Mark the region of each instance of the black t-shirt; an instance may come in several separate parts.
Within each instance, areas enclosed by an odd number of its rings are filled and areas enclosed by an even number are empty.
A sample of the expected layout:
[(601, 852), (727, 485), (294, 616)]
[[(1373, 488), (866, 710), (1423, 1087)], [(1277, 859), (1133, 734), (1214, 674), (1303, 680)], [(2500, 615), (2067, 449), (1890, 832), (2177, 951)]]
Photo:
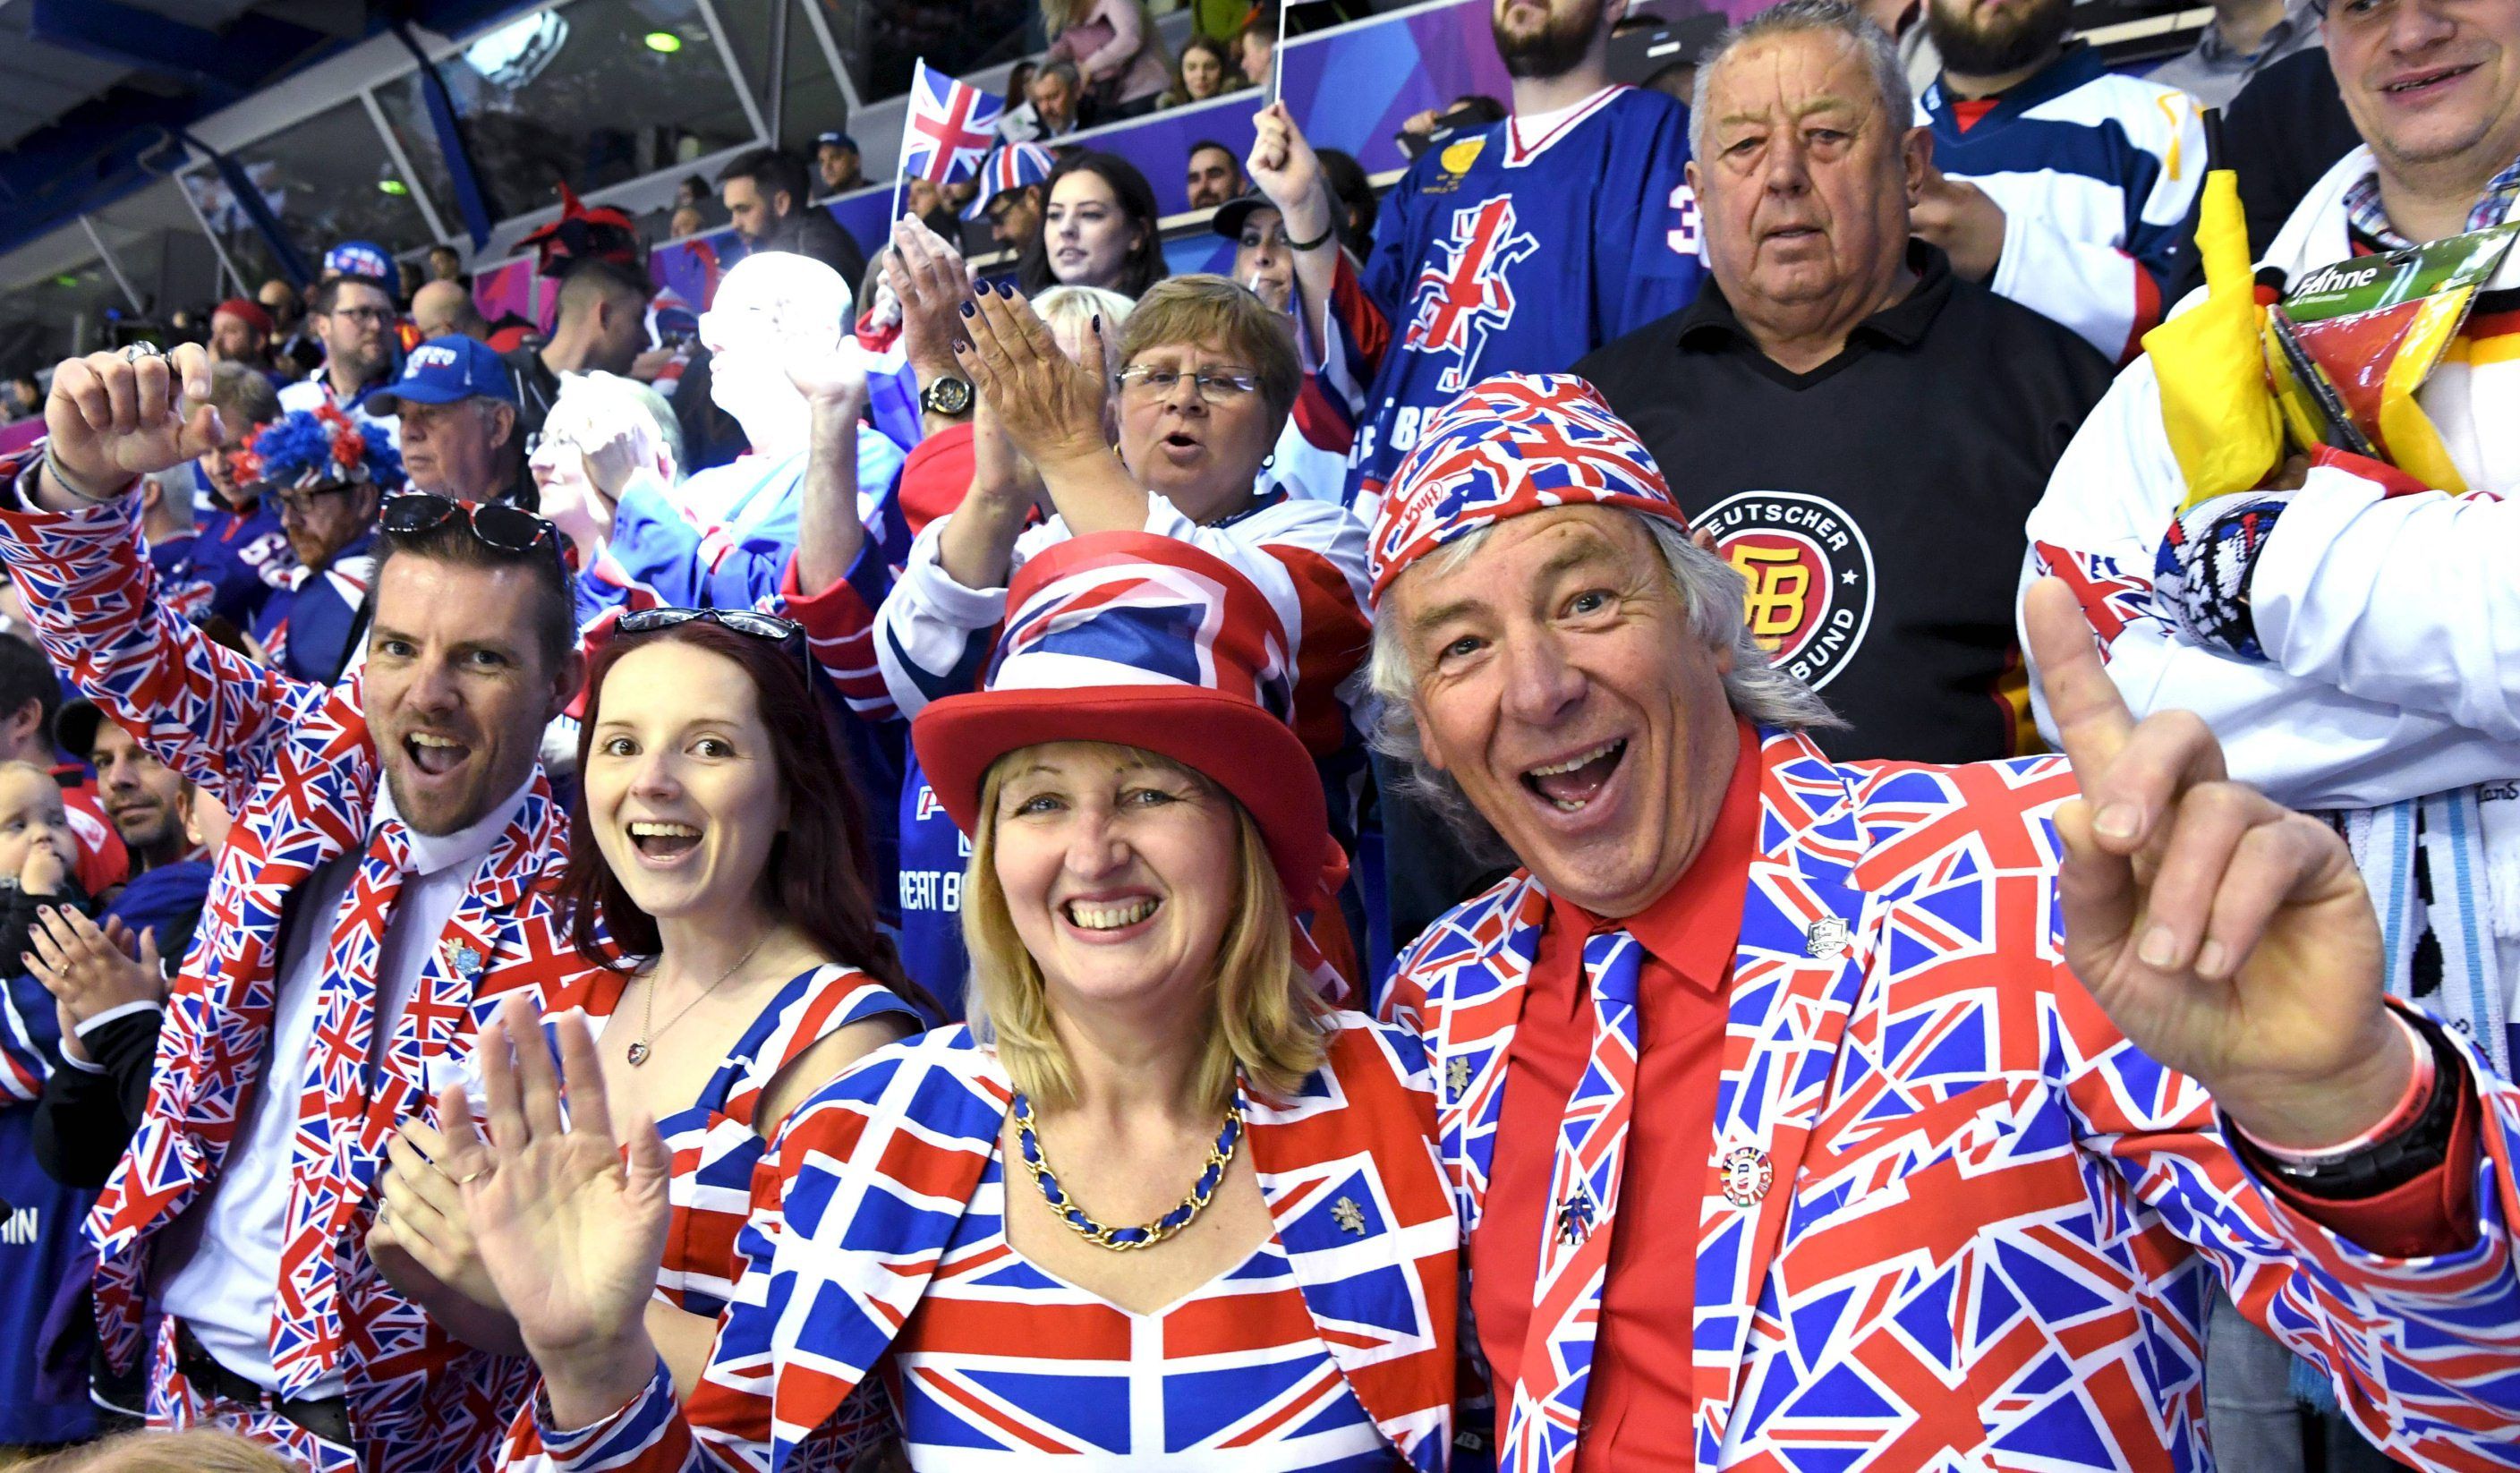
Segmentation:
[(1603, 346), (1575, 366), (1641, 433), (1695, 527), (1711, 529), (1724, 558), (1746, 576), (1750, 628), (1852, 726), (1816, 736), (1832, 757), (1965, 762), (2012, 754), (2031, 736), (2013, 612), (2028, 515), (2075, 430), (2111, 383), (2111, 367), (2073, 333), (1953, 274), (1942, 252), (1914, 243), (1908, 262), (1920, 278), (1909, 296), (1859, 325), (1838, 357), (1807, 374), (1792, 374), (1760, 351), (1712, 281), (1689, 307)]

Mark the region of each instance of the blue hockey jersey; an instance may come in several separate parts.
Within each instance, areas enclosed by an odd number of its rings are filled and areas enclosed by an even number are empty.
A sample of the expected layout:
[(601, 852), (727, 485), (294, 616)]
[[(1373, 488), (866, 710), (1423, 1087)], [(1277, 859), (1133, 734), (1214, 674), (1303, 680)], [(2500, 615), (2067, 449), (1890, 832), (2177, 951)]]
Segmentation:
[(1508, 119), (1422, 156), (1384, 199), (1364, 279), (1366, 293), (1390, 322), (1391, 341), (1371, 380), (1350, 467), (1349, 501), (1369, 522), (1391, 471), (1416, 441), (1418, 424), (1483, 375), (1564, 370), (1592, 349), (1689, 303), (1703, 279), (1696, 207), (1683, 172), (1689, 155), (1686, 107), (1659, 93), (1616, 86), (1557, 113)]
[(2077, 333), (2114, 362), (2127, 363), (2139, 351), (2141, 335), (2162, 320), (2164, 286), (2206, 168), (2202, 116), (2193, 99), (2173, 87), (2106, 70), (2096, 50), (2073, 41), (2055, 61), (1997, 99), (1984, 112), (1953, 102), (1938, 81), (1919, 99), (1920, 121), (1931, 126), (1934, 161), (1945, 175), (1979, 186), (2006, 214), (2005, 239), (1989, 288)]

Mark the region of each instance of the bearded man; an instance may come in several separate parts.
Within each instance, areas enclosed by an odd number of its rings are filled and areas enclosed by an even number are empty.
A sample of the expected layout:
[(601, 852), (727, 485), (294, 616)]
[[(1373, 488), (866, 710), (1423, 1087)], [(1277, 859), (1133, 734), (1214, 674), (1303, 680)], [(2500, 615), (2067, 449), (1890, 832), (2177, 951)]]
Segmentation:
[(1955, 271), (2075, 331), (2114, 363), (2134, 358), (2142, 334), (2161, 320), (2173, 255), (2206, 170), (2202, 118), (2195, 101), (2173, 87), (2110, 71), (2097, 50), (2067, 36), (2072, 0), (1926, 0), (1925, 25), (1943, 60), (1942, 73), (1918, 100), (1932, 133), (1934, 169), (1912, 206), (1913, 231), (1950, 254)]

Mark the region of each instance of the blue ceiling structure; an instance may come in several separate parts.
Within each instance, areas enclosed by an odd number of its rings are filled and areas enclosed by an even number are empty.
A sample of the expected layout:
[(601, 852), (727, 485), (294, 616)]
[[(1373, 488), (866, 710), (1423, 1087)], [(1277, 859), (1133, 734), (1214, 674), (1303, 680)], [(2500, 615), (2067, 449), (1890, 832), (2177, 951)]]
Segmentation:
[(526, 7), (530, 0), (0, 0), (0, 251), (5, 251), (146, 186), (182, 161), (182, 132), (214, 112), (371, 37), (415, 25), (442, 34), (466, 34)]

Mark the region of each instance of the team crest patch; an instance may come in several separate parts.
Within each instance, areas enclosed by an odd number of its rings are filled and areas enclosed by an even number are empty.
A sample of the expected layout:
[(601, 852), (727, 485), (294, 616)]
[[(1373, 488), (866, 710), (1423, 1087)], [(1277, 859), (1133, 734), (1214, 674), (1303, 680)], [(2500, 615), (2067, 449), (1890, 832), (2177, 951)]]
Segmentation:
[(1866, 637), (1874, 606), (1877, 576), (1868, 544), (1857, 522), (1831, 500), (1806, 493), (1764, 490), (1742, 492), (1721, 500), (1691, 522), (1713, 534), (1719, 555), (1745, 579), (1745, 621), (1751, 633), (1788, 672), (1814, 689), (1823, 688), (1852, 661)]
[(1483, 150), (1485, 139), (1484, 134), (1459, 140), (1447, 146), (1438, 156), (1439, 166), (1448, 173), (1457, 177), (1465, 174), (1474, 163)]

